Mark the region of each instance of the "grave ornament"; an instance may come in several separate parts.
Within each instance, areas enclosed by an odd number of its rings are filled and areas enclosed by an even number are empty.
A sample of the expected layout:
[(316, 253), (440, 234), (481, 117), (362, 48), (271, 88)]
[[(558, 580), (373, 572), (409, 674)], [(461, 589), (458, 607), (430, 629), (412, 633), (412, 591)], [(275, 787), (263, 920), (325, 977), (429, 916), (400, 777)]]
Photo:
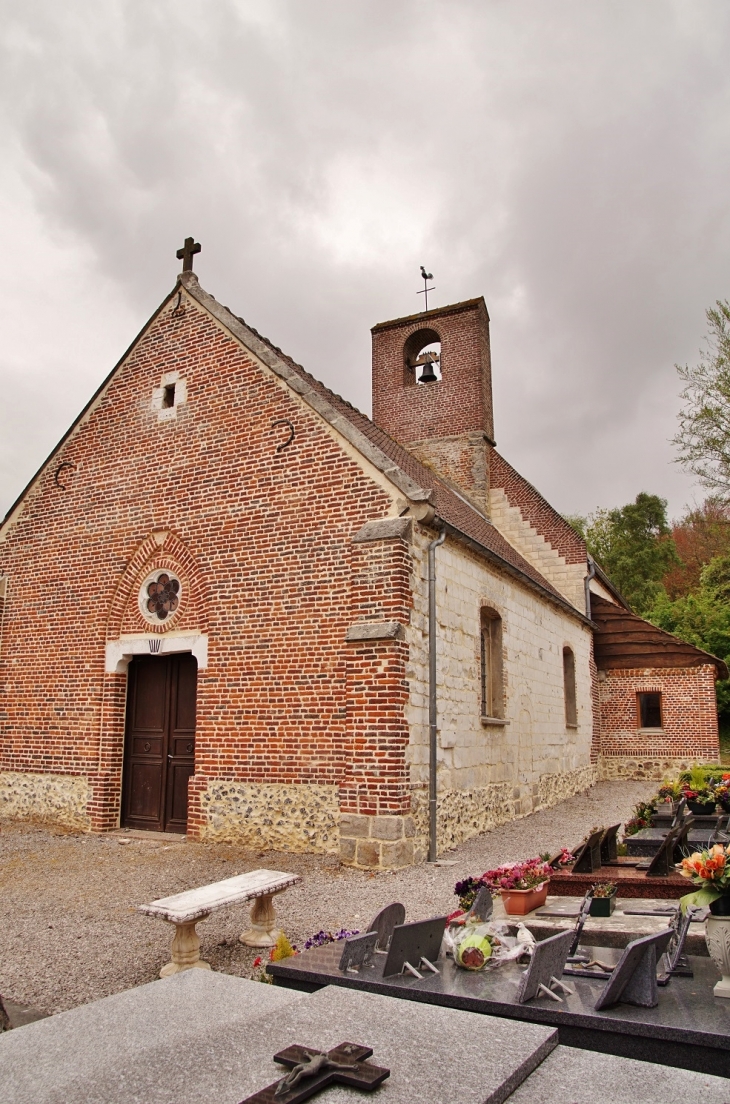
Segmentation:
[(405, 924), (405, 908), (402, 903), (393, 902), (381, 910), (375, 917), (367, 929), (368, 933), (377, 932), (377, 951), (382, 952), (387, 951), (395, 926)]
[(343, 1084), (369, 1092), (378, 1087), (391, 1074), (389, 1069), (376, 1066), (366, 1061), (373, 1053), (372, 1048), (350, 1043), (343, 1043), (326, 1053), (294, 1044), (274, 1056), (274, 1061), (289, 1068), (290, 1072), (283, 1078), (243, 1100), (239, 1104), (298, 1104), (333, 1084)]
[(371, 963), (376, 951), (378, 939), (377, 930), (345, 939), (342, 953), (339, 963), (339, 970), (343, 972), (350, 970), (357, 970)]
[(537, 943), (533, 951), (529, 966), (521, 980), (516, 999), (518, 1003), (524, 1003), (543, 993), (555, 1001), (562, 1002), (562, 998), (552, 990), (556, 987), (571, 996), (574, 992), (560, 980), (567, 960), (574, 933), (567, 930)]
[(657, 957), (664, 953), (672, 938), (672, 929), (668, 927), (665, 932), (643, 937), (628, 944), (608, 980), (605, 988), (594, 1005), (595, 1010), (600, 1010), (618, 1003), (623, 1003), (646, 1007), (656, 1007), (658, 1003), (657, 974)]
[(447, 920), (446, 916), (395, 926), (383, 971), (383, 977), (406, 972), (422, 981), (423, 975), (419, 972), (419, 968), (424, 968), (434, 973), (440, 973), (434, 964), (439, 955)]

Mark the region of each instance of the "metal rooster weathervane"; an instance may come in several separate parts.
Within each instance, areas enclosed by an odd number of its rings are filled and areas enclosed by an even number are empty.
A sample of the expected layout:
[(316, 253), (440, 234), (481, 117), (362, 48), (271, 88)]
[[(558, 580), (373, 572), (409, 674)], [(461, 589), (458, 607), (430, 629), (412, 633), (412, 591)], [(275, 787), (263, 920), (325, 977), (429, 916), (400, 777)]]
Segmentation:
[(428, 292), (435, 290), (434, 286), (428, 288), (428, 281), (433, 280), (433, 274), (426, 272), (425, 268), (422, 264), (420, 267), (421, 275), (424, 281), (424, 288), (416, 294), (424, 294), (424, 309), (426, 313), (428, 310)]

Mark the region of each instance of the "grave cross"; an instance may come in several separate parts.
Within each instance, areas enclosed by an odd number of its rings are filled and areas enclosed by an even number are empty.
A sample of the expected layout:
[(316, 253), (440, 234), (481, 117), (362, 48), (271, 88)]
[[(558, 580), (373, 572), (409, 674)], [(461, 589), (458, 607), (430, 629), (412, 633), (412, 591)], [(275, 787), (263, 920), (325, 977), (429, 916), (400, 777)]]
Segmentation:
[(193, 256), (201, 252), (202, 248), (200, 244), (195, 242), (193, 237), (187, 237), (184, 242), (184, 246), (176, 251), (176, 258), (183, 260), (183, 272), (189, 271), (193, 271)]
[(372, 1055), (373, 1049), (350, 1043), (343, 1043), (326, 1053), (297, 1045), (291, 1046), (273, 1056), (275, 1061), (289, 1068), (291, 1073), (244, 1100), (239, 1104), (298, 1104), (332, 1084), (342, 1084), (368, 1091), (375, 1090), (390, 1074), (390, 1070), (364, 1061)]

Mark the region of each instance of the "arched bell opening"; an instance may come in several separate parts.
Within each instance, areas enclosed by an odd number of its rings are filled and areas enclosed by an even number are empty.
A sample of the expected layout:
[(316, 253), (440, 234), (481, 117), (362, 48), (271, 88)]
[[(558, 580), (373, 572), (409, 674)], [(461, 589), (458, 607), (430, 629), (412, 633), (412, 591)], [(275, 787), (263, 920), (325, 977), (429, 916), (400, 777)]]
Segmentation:
[(415, 383), (423, 385), (438, 383), (442, 377), (441, 352), (441, 338), (437, 331), (429, 328), (424, 328), (411, 335), (406, 342), (404, 348), (404, 373), (406, 386)]

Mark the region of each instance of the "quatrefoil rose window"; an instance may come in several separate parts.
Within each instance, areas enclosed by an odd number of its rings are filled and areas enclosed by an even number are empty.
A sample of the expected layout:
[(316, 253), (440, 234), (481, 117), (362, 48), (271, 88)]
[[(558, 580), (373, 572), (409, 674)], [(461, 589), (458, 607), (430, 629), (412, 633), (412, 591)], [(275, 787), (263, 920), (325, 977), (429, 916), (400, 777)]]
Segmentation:
[(139, 598), (140, 611), (147, 621), (153, 624), (164, 622), (173, 616), (179, 605), (181, 596), (181, 585), (179, 579), (169, 571), (157, 571), (147, 578), (141, 588)]

